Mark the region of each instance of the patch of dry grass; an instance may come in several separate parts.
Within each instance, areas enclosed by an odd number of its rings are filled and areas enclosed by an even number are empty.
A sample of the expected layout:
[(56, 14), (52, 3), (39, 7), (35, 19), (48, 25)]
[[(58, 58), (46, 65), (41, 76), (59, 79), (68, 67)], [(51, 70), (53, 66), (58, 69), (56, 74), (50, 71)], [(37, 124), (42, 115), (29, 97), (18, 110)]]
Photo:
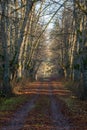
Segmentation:
[(81, 128), (81, 130), (82, 130), (82, 127), (84, 130), (83, 126), (84, 127), (87, 129), (87, 100), (81, 100), (81, 97), (83, 93), (82, 87), (81, 84), (82, 86), (81, 82), (80, 84), (77, 82), (74, 83), (70, 81), (65, 83), (64, 81), (64, 88), (66, 88), (66, 89), (71, 91), (72, 94), (70, 95), (65, 96), (67, 97), (60, 96), (60, 97), (65, 103), (69, 110), (69, 112), (67, 114), (74, 124), (78, 127), (79, 127), (79, 129)]

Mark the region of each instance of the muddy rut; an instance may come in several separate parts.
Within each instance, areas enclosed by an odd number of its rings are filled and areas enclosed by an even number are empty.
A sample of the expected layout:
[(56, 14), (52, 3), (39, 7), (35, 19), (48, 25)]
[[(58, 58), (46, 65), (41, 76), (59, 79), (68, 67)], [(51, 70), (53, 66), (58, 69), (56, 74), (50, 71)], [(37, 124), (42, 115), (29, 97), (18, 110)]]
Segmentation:
[(55, 129), (56, 130), (70, 130), (70, 125), (68, 121), (64, 116), (61, 111), (60, 106), (57, 102), (56, 104), (56, 101), (53, 95), (51, 97), (51, 109), (52, 115), (51, 116), (53, 121), (53, 125)]

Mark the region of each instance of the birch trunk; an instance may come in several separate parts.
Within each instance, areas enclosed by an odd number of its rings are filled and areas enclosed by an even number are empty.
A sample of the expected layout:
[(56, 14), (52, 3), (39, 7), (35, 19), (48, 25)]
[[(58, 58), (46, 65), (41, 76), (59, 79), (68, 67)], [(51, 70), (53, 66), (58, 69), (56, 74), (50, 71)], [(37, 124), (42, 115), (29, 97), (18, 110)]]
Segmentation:
[(25, 28), (27, 24), (28, 18), (30, 17), (28, 17), (33, 5), (33, 3), (34, 2), (30, 1), (27, 0), (26, 5), (26, 9), (25, 16), (22, 26), (20, 30), (20, 35), (17, 41), (18, 45), (17, 52), (15, 57), (14, 64), (18, 64), (18, 60), (20, 52), (21, 47), (22, 45), (24, 34)]

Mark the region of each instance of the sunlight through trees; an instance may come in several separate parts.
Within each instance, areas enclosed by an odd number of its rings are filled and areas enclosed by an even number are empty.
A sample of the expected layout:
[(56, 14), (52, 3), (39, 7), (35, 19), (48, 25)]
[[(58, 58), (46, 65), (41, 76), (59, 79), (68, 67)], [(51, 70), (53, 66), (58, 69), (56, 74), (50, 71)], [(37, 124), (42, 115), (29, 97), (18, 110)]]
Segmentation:
[[(84, 91), (85, 97), (87, 93), (87, 0), (76, 0), (72, 1), (68, 0), (16, 0), (1, 0), (0, 3), (0, 86), (1, 92), (4, 96), (12, 94), (12, 82), (17, 82), (24, 78), (29, 78), (34, 80), (39, 70), (44, 68), (43, 75), (49, 75), (49, 77), (56, 73), (56, 77), (59, 76), (63, 76), (67, 79), (70, 79), (74, 81), (81, 81), (83, 85), (82, 87)], [(41, 64), (43, 67), (43, 62), (45, 67), (41, 69)], [(54, 70), (53, 68), (54, 65)]]

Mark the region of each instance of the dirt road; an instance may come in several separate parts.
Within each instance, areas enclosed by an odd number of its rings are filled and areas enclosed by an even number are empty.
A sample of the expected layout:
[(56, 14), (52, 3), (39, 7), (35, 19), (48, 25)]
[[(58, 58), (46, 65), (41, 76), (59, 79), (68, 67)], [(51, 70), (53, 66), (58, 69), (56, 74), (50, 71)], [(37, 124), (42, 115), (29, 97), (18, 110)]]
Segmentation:
[(32, 87), (30, 86), (24, 87), (21, 91), (21, 93), (25, 94), (34, 95), (33, 98), (26, 103), (25, 104), (22, 108), (16, 111), (16, 112), (7, 125), (2, 128), (2, 130), (46, 130), (44, 129), (51, 130), (73, 130), (75, 129), (71, 127), (73, 126), (69, 123), (68, 118), (66, 118), (63, 114), (61, 110), (64, 109), (60, 102), (60, 99), (59, 101), (58, 96), (62, 95), (64, 96), (68, 95), (66, 94), (71, 92), (68, 91), (63, 89), (61, 82), (35, 82)]

